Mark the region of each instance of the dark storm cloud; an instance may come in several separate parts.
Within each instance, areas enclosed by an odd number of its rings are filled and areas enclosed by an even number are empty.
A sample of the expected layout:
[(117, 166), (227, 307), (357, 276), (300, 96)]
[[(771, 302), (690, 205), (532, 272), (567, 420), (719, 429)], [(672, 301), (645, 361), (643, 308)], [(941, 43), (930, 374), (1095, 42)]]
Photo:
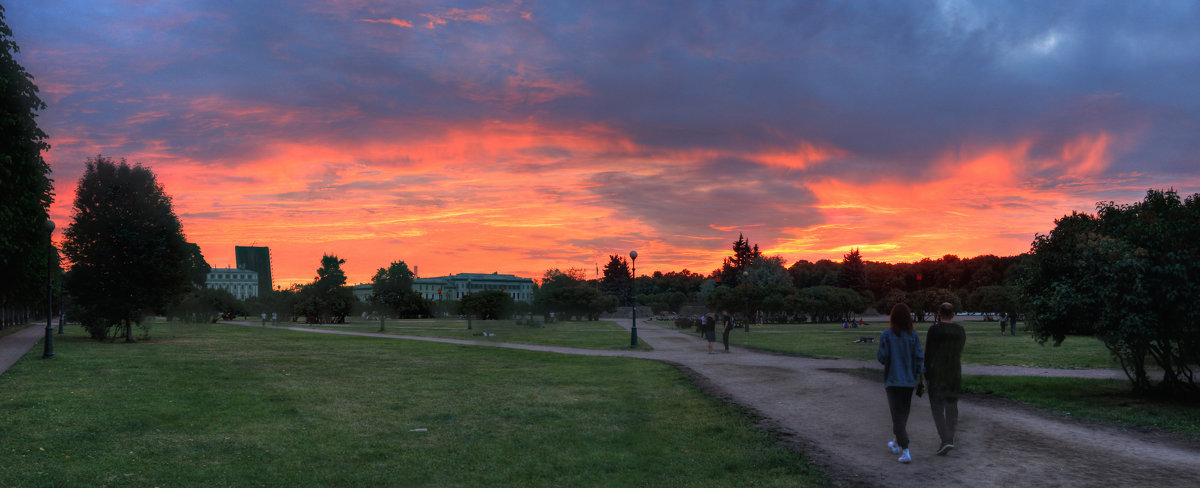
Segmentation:
[(695, 238), (725, 238), (732, 232), (753, 230), (759, 242), (776, 243), (788, 229), (820, 224), (820, 216), (810, 207), (817, 202), (811, 192), (805, 188), (802, 181), (784, 177), (758, 164), (732, 159), (702, 161), (688, 167), (674, 167), (646, 174), (635, 174), (627, 172), (601, 172), (594, 176), (589, 191), (599, 196), (605, 205), (617, 208), (619, 214), (635, 217), (657, 230), (659, 235), (647, 236), (676, 245), (716, 249), (727, 247), (724, 241), (711, 242), (709, 247)]

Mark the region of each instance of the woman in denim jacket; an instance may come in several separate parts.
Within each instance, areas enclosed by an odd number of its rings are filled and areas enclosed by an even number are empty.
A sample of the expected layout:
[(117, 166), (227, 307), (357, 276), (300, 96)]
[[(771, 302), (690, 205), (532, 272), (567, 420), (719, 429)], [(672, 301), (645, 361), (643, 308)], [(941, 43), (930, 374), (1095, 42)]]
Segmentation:
[(894, 440), (887, 443), (893, 454), (900, 454), (898, 461), (902, 463), (910, 462), (909, 440), (906, 428), (914, 389), (921, 381), (924, 370), (921, 342), (914, 328), (910, 310), (904, 303), (897, 303), (890, 312), (890, 327), (881, 333), (877, 355), (879, 362), (884, 365), (885, 385), (889, 407), (891, 414)]

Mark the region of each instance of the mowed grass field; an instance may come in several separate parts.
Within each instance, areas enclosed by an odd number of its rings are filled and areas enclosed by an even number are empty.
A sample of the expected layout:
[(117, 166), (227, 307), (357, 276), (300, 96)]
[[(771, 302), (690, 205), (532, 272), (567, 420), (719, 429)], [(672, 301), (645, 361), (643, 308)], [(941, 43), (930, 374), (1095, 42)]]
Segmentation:
[[(1001, 335), (996, 322), (959, 321), (968, 334), (963, 353), (963, 364), (1002, 365), (1056, 368), (1118, 368), (1101, 341), (1091, 337), (1073, 336), (1067, 338), (1058, 348), (1050, 344), (1040, 345), (1027, 333), (1021, 331), (1023, 324), (1019, 323), (1017, 336)], [(885, 321), (857, 328), (843, 329), (840, 324), (778, 324), (752, 325), (749, 334), (742, 329), (734, 329), (730, 337), (731, 344), (787, 354), (826, 358), (839, 358), (875, 361), (879, 334), (888, 326)], [(925, 322), (915, 325), (924, 341), (924, 334), (933, 323)], [(875, 343), (854, 343), (859, 338), (874, 339)]]
[(442, 344), (304, 333), (271, 328), (208, 324), (204, 325), (155, 325), (148, 341), (133, 344), (93, 342), (76, 326), (56, 338), (56, 359), (43, 360), (37, 347), (0, 378), (0, 455), (7, 459), (0, 473), (0, 486), (655, 486), (828, 486), (828, 480), (799, 454), (779, 446), (745, 411), (700, 392), (677, 368), (656, 362), (623, 358), (599, 358)]
[[(406, 319), (384, 321), (384, 333), (388, 334), (459, 339), (487, 342), (509, 342), (540, 345), (572, 347), (590, 349), (630, 349), (630, 332), (610, 320), (590, 321), (561, 321), (535, 326), (520, 324), (513, 320), (472, 320), (468, 330), (468, 321), (464, 319)], [(380, 328), (380, 322), (349, 317), (346, 324), (325, 324), (281, 323), (280, 326), (290, 326), (377, 333)], [(638, 350), (648, 350), (653, 349), (639, 338)]]

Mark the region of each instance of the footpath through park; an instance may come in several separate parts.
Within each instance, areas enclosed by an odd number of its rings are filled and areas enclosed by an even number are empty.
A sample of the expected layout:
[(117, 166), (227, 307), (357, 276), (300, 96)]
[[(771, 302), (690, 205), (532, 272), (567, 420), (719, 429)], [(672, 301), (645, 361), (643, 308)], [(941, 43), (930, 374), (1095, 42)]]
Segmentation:
[[(705, 340), (691, 334), (639, 321), (639, 337), (654, 348), (650, 351), (599, 350), (366, 333), (294, 327), (300, 331), (499, 347), (570, 354), (628, 357), (662, 361), (682, 367), (704, 390), (747, 408), (763, 418), (764, 427), (803, 452), (842, 486), (960, 486), (1115, 487), (1119, 486), (1194, 487), (1200, 478), (1200, 446), (1181, 437), (1084, 423), (1047, 414), (1013, 402), (970, 397), (960, 400), (960, 419), (956, 448), (945, 456), (937, 456), (938, 439), (926, 398), (915, 398), (908, 426), (914, 462), (900, 465), (885, 444), (892, 438), (890, 418), (882, 383), (832, 369), (879, 367), (875, 362), (832, 360), (786, 356), (738, 348), (727, 354), (707, 354)], [(1059, 370), (1038, 368), (964, 366), (964, 374), (1125, 378), (1119, 370)]]

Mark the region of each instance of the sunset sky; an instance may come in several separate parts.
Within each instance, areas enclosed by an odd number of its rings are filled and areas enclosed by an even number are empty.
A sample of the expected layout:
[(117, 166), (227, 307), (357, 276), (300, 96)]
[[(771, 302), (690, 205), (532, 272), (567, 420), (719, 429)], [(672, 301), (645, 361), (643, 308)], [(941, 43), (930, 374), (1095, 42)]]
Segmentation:
[(215, 268), (234, 265), (234, 245), (270, 246), (276, 286), (312, 280), (323, 252), (340, 256), (351, 283), (367, 282), (377, 268), (402, 259), (424, 276), (491, 271), (537, 278), (548, 268), (585, 268), (590, 275), (612, 255), (639, 250), (638, 273), (688, 269), (706, 274), (719, 266), (739, 233), (788, 262), (840, 257), (854, 247), (868, 260), (903, 262), (929, 257), (1020, 254), (1064, 213), (1094, 210), (1096, 201), (1134, 202), (1150, 187), (1200, 192), (1200, 9), (1195, 2), (1030, 1), (624, 2), (220, 1), (12, 0), (0, 2), (21, 51), (16, 58), (34, 77), (48, 106), (37, 119), (53, 148), (45, 154), (57, 186), (52, 216), (64, 229), (85, 160), (98, 154), (143, 164), (154, 171), (173, 200), (186, 234)]

